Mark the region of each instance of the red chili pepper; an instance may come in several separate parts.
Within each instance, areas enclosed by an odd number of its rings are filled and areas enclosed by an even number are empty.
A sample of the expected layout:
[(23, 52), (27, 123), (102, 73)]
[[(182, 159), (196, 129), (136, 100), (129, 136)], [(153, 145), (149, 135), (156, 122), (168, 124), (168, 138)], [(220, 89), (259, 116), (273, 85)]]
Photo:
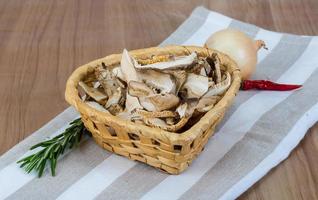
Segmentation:
[(249, 90), (253, 89), (260, 90), (266, 90), (283, 91), (287, 91), (297, 89), (303, 86), (301, 85), (297, 85), (283, 84), (275, 83), (270, 81), (264, 80), (245, 80), (242, 82), (241, 89), (244, 90)]

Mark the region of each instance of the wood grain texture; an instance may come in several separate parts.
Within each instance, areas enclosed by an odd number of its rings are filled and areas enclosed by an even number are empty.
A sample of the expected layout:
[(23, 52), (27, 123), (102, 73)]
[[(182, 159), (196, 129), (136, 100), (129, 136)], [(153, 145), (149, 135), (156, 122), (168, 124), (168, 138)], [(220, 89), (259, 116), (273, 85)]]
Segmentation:
[[(196, 6), (201, 5), (234, 18), (272, 30), (299, 34), (318, 35), (318, 0), (312, 0), (225, 0), (195, 0), (179, 1), (163, 0), (159, 1), (137, 0), (118, 0), (114, 1), (82, 0), (78, 1), (72, 0), (27, 0), (0, 0), (0, 126), (2, 130), (0, 134), (0, 155), (6, 151), (40, 127), (63, 110), (68, 106), (64, 99), (64, 91), (66, 80), (75, 67), (111, 53), (119, 52), (124, 48), (133, 49), (154, 46), (158, 44), (177, 28), (189, 15)], [(301, 143), (286, 160), (272, 171), (239, 198), (244, 199), (318, 199), (318, 123), (308, 133)]]

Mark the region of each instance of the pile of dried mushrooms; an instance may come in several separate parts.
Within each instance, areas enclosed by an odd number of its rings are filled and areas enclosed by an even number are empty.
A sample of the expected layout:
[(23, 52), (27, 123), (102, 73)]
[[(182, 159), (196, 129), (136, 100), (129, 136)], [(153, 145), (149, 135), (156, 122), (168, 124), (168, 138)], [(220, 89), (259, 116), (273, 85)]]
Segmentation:
[(176, 57), (172, 55), (166, 56), (153, 56), (151, 59), (137, 60), (130, 55), (126, 49), (123, 52), (120, 65), (116, 66), (106, 66), (103, 64), (92, 68), (89, 72), (87, 78), (79, 83), (79, 94), (82, 100), (92, 107), (103, 112), (107, 112), (124, 119), (173, 132), (178, 132), (183, 131), (188, 128), (196, 122), (218, 102), (231, 83), (231, 77), (229, 73), (223, 70), (217, 55), (217, 53), (205, 58), (198, 57), (196, 53), (185, 56)]

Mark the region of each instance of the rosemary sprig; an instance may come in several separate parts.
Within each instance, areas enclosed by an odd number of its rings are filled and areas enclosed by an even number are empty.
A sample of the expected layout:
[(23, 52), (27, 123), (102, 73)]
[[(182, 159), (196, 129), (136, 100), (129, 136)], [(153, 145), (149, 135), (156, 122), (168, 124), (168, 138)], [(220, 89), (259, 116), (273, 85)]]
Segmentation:
[(83, 133), (87, 132), (87, 131), (80, 117), (71, 122), (69, 127), (62, 133), (49, 140), (39, 143), (31, 147), (30, 150), (36, 149), (36, 148), (40, 147), (44, 148), (39, 151), (22, 159), (17, 162), (21, 164), (20, 167), (25, 169), (28, 174), (33, 170), (38, 171), (38, 177), (41, 177), (45, 168), (47, 162), (50, 162), (51, 174), (55, 177), (55, 171), (57, 163), (57, 160), (61, 154), (62, 155), (67, 147), (72, 148), (78, 145), (81, 140)]

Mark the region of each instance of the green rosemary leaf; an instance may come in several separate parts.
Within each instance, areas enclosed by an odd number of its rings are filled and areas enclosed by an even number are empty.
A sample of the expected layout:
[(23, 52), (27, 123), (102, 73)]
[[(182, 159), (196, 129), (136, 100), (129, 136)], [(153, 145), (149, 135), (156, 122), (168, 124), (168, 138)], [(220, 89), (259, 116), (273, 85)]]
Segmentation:
[(29, 163), (27, 162), (23, 162), (20, 166), (20, 168), (22, 168)]
[(30, 160), (29, 162), (32, 162), (39, 157), (44, 153), (45, 149), (43, 149), (38, 152), (34, 154), (33, 155), (33, 156)]
[(54, 148), (59, 144), (54, 144), (46, 148), (44, 155), (42, 158), (43, 159), (47, 159), (48, 158), (51, 151), (55, 149)]
[(38, 172), (38, 177), (40, 178), (42, 175), (45, 168), (46, 162), (46, 160), (43, 160), (39, 168), (37, 168)]
[(50, 161), (51, 168), (51, 172), (52, 176), (55, 176), (56, 172), (55, 174), (56, 165), (57, 161), (56, 163), (56, 158), (52, 158)]
[[(55, 153), (59, 151), (63, 146), (62, 144), (58, 144), (54, 149), (51, 155), (53, 156), (54, 154)], [(52, 156), (52, 158), (53, 158), (53, 157)]]
[(48, 146), (56, 141), (52, 139), (44, 142), (42, 142), (37, 144), (31, 147), (30, 150), (36, 149), (36, 148), (40, 147), (44, 147)]
[(65, 137), (61, 143), (61, 146), (66, 147), (68, 142), (69, 142), (67, 138), (70, 136), (65, 136)]
[(27, 173), (30, 173), (36, 166), (38, 162), (35, 162), (41, 159), (39, 158), (41, 157), (37, 157), (35, 161), (34, 159), (34, 161), (29, 163), (26, 167), (25, 169)]
[(70, 137), (69, 143), (70, 143), (69, 147), (70, 149), (73, 148), (74, 143), (76, 142), (74, 137)]
[(17, 163), (21, 163), (31, 159), (35, 156), (34, 155), (35, 154), (30, 155), (18, 161)]
[(83, 123), (80, 117), (70, 123), (70, 126), (62, 133), (46, 141), (41, 142), (32, 146), (30, 149), (32, 150), (42, 146), (42, 149), (35, 153), (19, 160), (16, 162), (21, 164), (20, 167), (25, 169), (26, 172), (29, 173), (34, 170), (38, 173), (38, 177), (42, 176), (46, 166), (46, 165), (49, 160), (52, 177), (56, 175), (56, 170), (57, 160), (61, 154), (62, 155), (67, 147), (72, 148), (80, 143), (83, 133), (89, 133), (89, 131), (85, 128)]

